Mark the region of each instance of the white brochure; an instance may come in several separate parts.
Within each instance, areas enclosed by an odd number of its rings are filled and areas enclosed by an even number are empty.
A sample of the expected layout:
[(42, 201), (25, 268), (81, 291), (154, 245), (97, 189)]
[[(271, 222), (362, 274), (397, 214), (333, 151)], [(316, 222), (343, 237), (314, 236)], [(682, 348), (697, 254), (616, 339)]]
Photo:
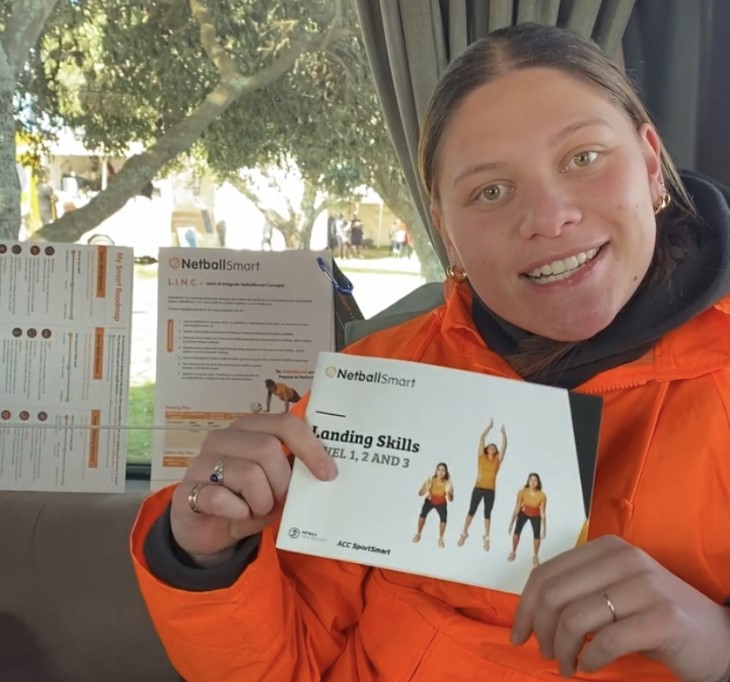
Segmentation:
[(156, 432), (152, 464), (152, 488), (179, 480), (198, 451), (207, 431), (228, 426), (238, 415), (254, 412), (285, 412), (309, 390), (317, 355), (334, 347), (334, 316), (332, 283), (325, 273), (332, 266), (329, 252), (296, 251), (270, 252), (211, 249), (164, 248), (159, 251), (159, 275), (157, 378), (155, 413)]
[(587, 517), (592, 487), (601, 404), (600, 399), (573, 395), (567, 391), (424, 364), (330, 353), (319, 356), (305, 418), (337, 464), (339, 475), (333, 482), (320, 482), (296, 459), (276, 545), (282, 549), (519, 593), (534, 565), (576, 545)]
[(126, 424), (128, 397), (133, 268), (133, 254), (130, 248), (23, 242), (0, 242), (0, 334), (2, 338), (0, 376), (0, 490), (117, 492), (125, 490), (126, 430), (117, 428)]

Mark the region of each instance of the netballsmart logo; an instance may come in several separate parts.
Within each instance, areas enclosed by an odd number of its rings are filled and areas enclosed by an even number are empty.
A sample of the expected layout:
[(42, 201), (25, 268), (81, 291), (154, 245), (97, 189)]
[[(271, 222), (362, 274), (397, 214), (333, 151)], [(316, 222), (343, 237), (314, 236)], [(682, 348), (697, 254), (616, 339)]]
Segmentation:
[(300, 531), (299, 529), (295, 527), (291, 527), (288, 532), (289, 537), (293, 539), (297, 539), (300, 535)]
[(415, 378), (406, 378), (392, 375), (378, 371), (370, 373), (366, 373), (360, 370), (353, 371), (330, 366), (324, 370), (326, 376), (330, 378), (343, 380), (401, 387), (402, 388), (415, 388)]
[(179, 269), (181, 265), (181, 263), (180, 259), (176, 257), (173, 257), (169, 259), (169, 264), (172, 269)]
[(260, 272), (260, 262), (239, 262), (229, 259), (224, 258), (210, 259), (206, 257), (189, 258), (185, 257), (179, 259), (178, 267), (185, 269), (216, 272), (220, 271), (227, 272)]

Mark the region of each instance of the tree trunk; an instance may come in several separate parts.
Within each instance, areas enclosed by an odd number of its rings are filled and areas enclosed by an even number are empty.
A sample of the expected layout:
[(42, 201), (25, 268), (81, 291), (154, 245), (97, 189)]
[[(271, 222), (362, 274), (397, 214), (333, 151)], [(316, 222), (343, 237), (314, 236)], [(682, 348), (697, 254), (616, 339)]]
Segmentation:
[(12, 12), (5, 22), (0, 49), (0, 239), (16, 240), (19, 235), (21, 219), (20, 210), (20, 185), (16, 166), (15, 123), (13, 101), (17, 77), (24, 65), (29, 51), (36, 44), (49, 15), (57, 3), (57, 0), (27, 0), (12, 3)]
[(259, 208), (264, 215), (267, 221), (275, 228), (281, 232), (284, 238), (287, 249), (300, 249), (306, 247), (302, 244), (301, 235), (299, 228), (299, 220), (297, 215), (292, 213), (289, 217), (283, 216), (279, 213), (271, 209), (265, 208)]
[(312, 233), (315, 221), (322, 212), (327, 207), (327, 202), (323, 201), (317, 205), (317, 193), (318, 195), (317, 183), (305, 177), (303, 180), (304, 184), (304, 189), (301, 208), (301, 218), (300, 237), (303, 249), (310, 249)]
[(2, 43), (8, 63), (12, 69), (14, 81), (24, 67), (29, 51), (35, 46), (44, 28), (50, 14), (59, 0), (15, 0), (12, 4), (12, 13), (5, 23), (2, 39)]
[(20, 185), (16, 165), (15, 125), (14, 121), (13, 100), (15, 88), (15, 79), (13, 69), (7, 59), (5, 51), (0, 47), (0, 240), (16, 240), (19, 235), (21, 217), (20, 212)]
[(385, 173), (375, 172), (373, 180), (374, 188), (389, 209), (405, 223), (408, 228), (413, 242), (413, 246), (421, 266), (421, 275), (427, 282), (434, 281), (442, 281), (444, 277), (444, 270), (431, 244), (430, 239), (417, 211), (414, 207), (404, 182), (394, 183), (390, 177), (385, 177)]

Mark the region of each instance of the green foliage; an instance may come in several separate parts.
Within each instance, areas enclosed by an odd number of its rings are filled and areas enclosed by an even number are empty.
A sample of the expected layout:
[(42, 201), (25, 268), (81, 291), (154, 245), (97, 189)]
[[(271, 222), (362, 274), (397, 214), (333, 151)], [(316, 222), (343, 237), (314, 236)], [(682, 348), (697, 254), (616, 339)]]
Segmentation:
[(152, 451), (152, 432), (149, 427), (153, 426), (154, 416), (154, 397), (156, 384), (150, 383), (130, 387), (129, 396), (128, 423), (132, 428), (128, 431), (127, 454), (127, 462), (136, 464), (150, 463)]
[[(22, 76), (23, 108), (33, 115), (20, 117), (48, 133), (63, 123), (84, 132), (85, 145), (112, 153), (127, 149), (131, 142), (151, 144), (192, 111), (220, 81), (220, 72), (202, 45), (200, 25), (187, 3), (162, 0), (80, 0), (59, 3), (49, 21), (39, 47)], [(347, 4), (342, 21), (351, 33), (320, 50), (304, 53), (292, 69), (269, 85), (242, 98), (212, 124), (189, 152), (221, 178), (236, 176), (241, 168), (295, 165), (301, 175), (319, 189), (339, 197), (349, 197), (355, 188), (370, 183), (375, 168), (400, 174), (373, 87), (354, 11)], [(250, 77), (273, 62), (293, 41), (303, 36), (324, 36), (333, 14), (333, 0), (208, 0), (205, 4), (223, 53), (243, 77)]]
[(397, 165), (368, 72), (363, 48), (358, 37), (354, 35), (326, 51), (304, 55), (293, 70), (270, 86), (240, 101), (209, 128), (199, 142), (209, 166), (224, 176), (236, 173), (242, 167), (295, 164), (301, 174), (321, 189), (337, 196), (346, 196), (356, 187), (369, 183), (374, 164), (385, 162), (388, 166)]

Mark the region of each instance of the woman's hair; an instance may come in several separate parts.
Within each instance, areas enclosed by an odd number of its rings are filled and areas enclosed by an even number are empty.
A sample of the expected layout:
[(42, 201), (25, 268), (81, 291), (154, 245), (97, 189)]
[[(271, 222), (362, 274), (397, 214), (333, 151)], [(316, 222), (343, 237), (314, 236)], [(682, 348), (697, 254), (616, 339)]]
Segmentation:
[[(597, 44), (567, 29), (526, 23), (500, 29), (473, 43), (451, 63), (437, 85), (427, 108), (419, 145), (419, 168), (424, 185), (430, 197), (437, 200), (435, 179), (440, 141), (455, 111), (469, 94), (497, 78), (513, 71), (539, 67), (557, 69), (586, 82), (625, 112), (637, 129), (644, 123), (651, 123), (651, 119), (632, 85), (618, 65), (604, 55)], [(661, 149), (661, 159), (663, 176), (676, 207), (693, 214), (692, 202), (684, 187), (674, 164), (666, 151)]]
[(493, 448), (495, 454), (499, 454), (499, 450), (496, 444), (494, 443), (490, 443), (486, 445), (485, 446), (483, 450), (484, 454), (489, 454), (489, 448)]
[(437, 464), (433, 478), (437, 478), (438, 474), (438, 470), (440, 467), (444, 467), (445, 471), (445, 477), (444, 475), (445, 480), (449, 480), (450, 479), (450, 475), (447, 464), (443, 462), (441, 462)]
[[(469, 94), (495, 79), (513, 71), (539, 67), (556, 69), (587, 83), (625, 113), (637, 129), (644, 123), (651, 123), (651, 119), (632, 84), (617, 64), (604, 55), (595, 43), (567, 29), (527, 23), (500, 29), (473, 43), (450, 64), (437, 85), (427, 108), (419, 145), (419, 171), (425, 187), (432, 201), (439, 202), (436, 181), (440, 143), (453, 115)], [(670, 227), (696, 217), (694, 206), (667, 151), (662, 147), (660, 152), (662, 175), (672, 202), (669, 208), (658, 216), (657, 243), (653, 260), (644, 283), (668, 280), (676, 262), (673, 250), (691, 248), (689, 237), (670, 242)], [(572, 351), (578, 345), (536, 337), (516, 354), (507, 358), (514, 368), (524, 376), (543, 370)]]
[(275, 386), (276, 385), (274, 380), (270, 379), (266, 379), (265, 382), (266, 387), (269, 388), (274, 388)]
[(535, 477), (537, 480), (537, 490), (542, 490), (542, 483), (539, 474), (535, 473), (536, 472), (531, 472), (528, 476), (524, 487), (525, 489), (529, 488), (529, 486), (530, 478)]

